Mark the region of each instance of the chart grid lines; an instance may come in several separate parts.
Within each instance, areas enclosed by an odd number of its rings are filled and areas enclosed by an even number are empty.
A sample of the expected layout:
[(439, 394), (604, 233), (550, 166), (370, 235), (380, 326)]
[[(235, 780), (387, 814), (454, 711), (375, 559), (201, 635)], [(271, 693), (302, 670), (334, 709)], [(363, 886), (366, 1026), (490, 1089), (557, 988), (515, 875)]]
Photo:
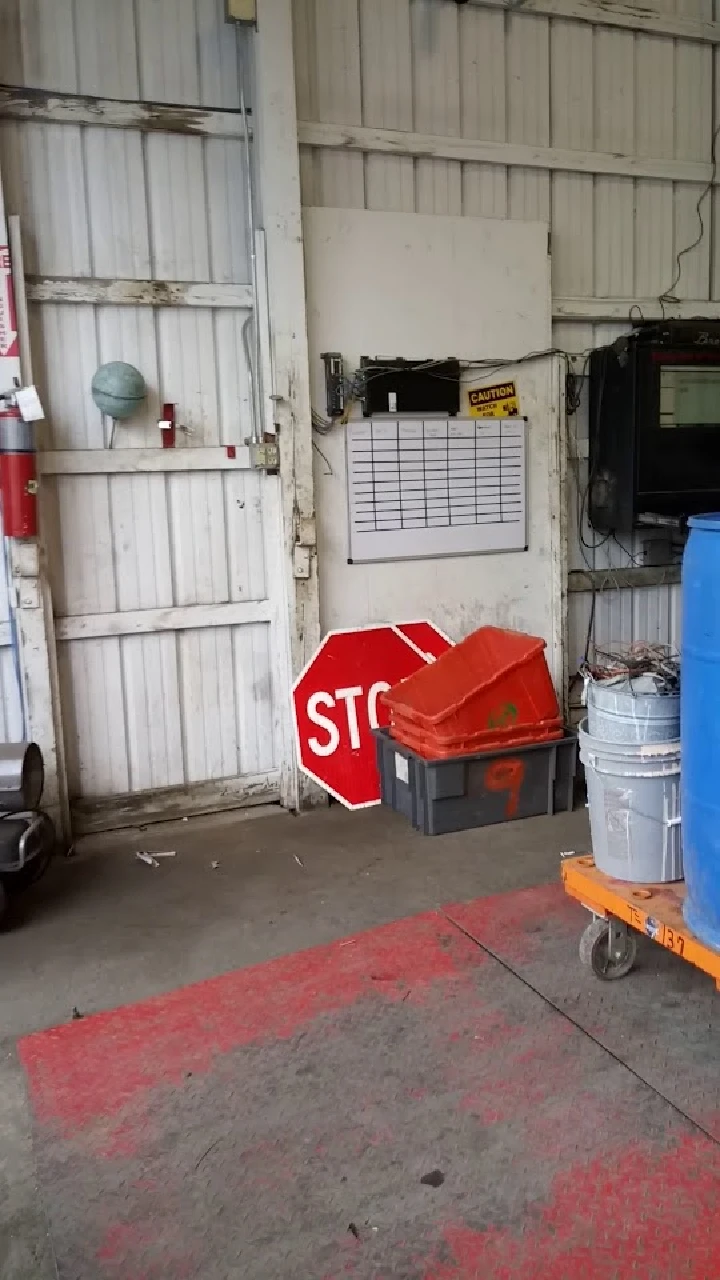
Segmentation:
[(377, 418), (351, 421), (347, 429), (348, 488), (350, 519), (350, 561), (357, 561), (523, 549), (526, 543), (526, 424), (524, 419)]

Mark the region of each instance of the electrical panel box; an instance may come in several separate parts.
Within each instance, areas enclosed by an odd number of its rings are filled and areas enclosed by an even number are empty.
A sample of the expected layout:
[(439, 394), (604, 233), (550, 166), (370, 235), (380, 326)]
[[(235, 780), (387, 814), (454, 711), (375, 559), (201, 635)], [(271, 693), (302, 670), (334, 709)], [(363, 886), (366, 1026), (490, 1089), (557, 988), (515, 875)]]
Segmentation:
[(226, 21), (246, 24), (255, 25), (257, 21), (257, 7), (256, 0), (226, 0)]
[(326, 410), (328, 417), (332, 419), (341, 416), (345, 408), (344, 367), (342, 354), (338, 352), (322, 352), (321, 357), (325, 366)]
[(460, 407), (460, 361), (452, 358), (440, 360), (433, 359), (417, 360), (369, 358), (363, 355), (360, 362), (360, 369), (363, 381), (362, 413), (367, 417), (377, 414), (389, 414), (426, 416), (434, 413), (450, 416), (458, 415)]

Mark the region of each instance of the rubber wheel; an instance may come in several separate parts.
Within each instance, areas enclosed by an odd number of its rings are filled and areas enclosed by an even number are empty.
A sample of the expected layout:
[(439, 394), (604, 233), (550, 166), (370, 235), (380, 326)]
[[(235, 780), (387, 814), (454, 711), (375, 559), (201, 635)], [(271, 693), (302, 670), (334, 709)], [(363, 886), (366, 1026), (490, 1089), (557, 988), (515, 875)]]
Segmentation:
[(609, 952), (609, 923), (600, 917), (592, 920), (582, 934), (579, 947), (580, 958), (583, 965), (591, 969), (595, 976), (603, 980), (616, 980), (626, 976), (634, 968), (637, 952), (637, 940), (633, 931), (627, 930), (625, 952), (620, 960), (611, 959)]
[(9, 900), (4, 886), (0, 880), (0, 932), (7, 928), (9, 923)]
[(47, 871), (54, 855), (57, 841), (54, 825), (51, 819), (47, 814), (41, 812), (37, 815), (43, 820), (43, 832), (40, 840), (45, 844), (45, 848), (20, 870), (9, 875), (5, 883), (6, 892), (11, 897), (23, 892), (37, 882)]

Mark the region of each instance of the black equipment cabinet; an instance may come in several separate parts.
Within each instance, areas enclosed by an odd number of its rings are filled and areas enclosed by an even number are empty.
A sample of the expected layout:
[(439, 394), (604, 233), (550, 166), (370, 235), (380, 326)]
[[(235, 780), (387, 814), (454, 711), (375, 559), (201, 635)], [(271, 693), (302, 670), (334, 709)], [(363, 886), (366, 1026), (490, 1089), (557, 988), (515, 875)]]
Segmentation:
[(607, 348), (597, 349), (590, 356), (589, 477), (588, 508), (591, 525), (599, 531), (629, 531), (643, 522), (643, 518), (663, 517), (679, 520), (702, 511), (720, 509), (720, 323), (700, 320), (667, 322), (645, 322)]

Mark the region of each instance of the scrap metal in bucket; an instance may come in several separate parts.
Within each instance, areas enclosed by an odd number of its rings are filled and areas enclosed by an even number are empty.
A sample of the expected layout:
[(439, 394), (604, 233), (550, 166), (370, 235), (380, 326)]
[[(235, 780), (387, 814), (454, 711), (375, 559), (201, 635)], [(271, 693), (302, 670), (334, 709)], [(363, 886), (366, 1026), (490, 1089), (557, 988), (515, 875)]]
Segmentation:
[(609, 649), (595, 647), (595, 661), (583, 664), (582, 673), (586, 680), (603, 681), (617, 677), (633, 679), (645, 675), (655, 676), (657, 693), (671, 694), (679, 691), (680, 679), (680, 657), (671, 646), (641, 642), (637, 642), (630, 645)]

